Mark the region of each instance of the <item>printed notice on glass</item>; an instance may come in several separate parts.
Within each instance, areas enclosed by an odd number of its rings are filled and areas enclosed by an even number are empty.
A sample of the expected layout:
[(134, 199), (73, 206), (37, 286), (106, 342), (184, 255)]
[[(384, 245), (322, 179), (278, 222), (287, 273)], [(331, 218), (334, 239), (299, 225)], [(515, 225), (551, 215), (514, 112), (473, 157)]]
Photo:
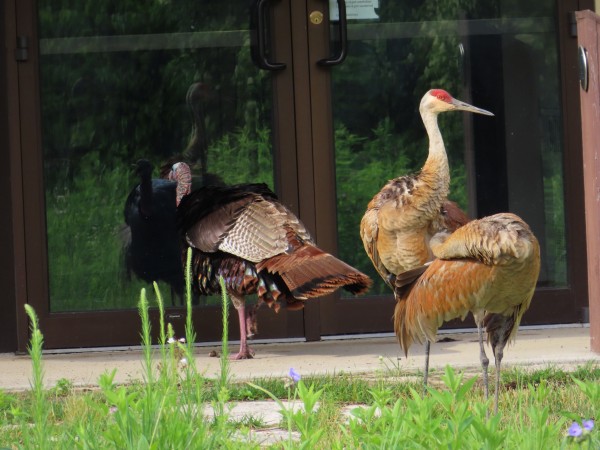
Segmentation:
[[(376, 10), (379, 8), (379, 0), (346, 0), (346, 16), (348, 20), (367, 20), (380, 19)], [(330, 14), (330, 21), (339, 21), (339, 12), (337, 0), (329, 0)]]

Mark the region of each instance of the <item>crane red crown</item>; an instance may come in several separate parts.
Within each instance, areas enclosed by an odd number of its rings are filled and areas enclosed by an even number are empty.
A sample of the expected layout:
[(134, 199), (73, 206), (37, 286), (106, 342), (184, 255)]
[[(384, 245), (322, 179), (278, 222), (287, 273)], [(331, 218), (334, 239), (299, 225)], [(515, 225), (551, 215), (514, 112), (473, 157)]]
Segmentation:
[(430, 92), (431, 95), (445, 102), (450, 103), (452, 99), (452, 96), (446, 91), (442, 89), (432, 89)]

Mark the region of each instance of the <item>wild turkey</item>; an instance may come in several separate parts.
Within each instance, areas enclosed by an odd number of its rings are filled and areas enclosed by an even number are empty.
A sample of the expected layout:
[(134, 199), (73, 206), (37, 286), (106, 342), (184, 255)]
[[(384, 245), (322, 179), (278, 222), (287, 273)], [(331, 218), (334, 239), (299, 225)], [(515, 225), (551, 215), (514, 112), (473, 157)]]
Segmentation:
[[(329, 294), (342, 287), (354, 294), (364, 293), (372, 282), (367, 276), (317, 247), (306, 228), (292, 212), (279, 201), (274, 193), (264, 184), (241, 184), (227, 187), (210, 186), (199, 189), (184, 197), (178, 207), (178, 227), (188, 245), (193, 249), (192, 268), (195, 290), (203, 296), (220, 293), (219, 277), (223, 277), (227, 291), (238, 313), (240, 332), (240, 349), (233, 359), (251, 358), (254, 354), (246, 342), (256, 331), (256, 308), (264, 302), (278, 312), (281, 302), (291, 310), (303, 308), (305, 300)], [(258, 304), (248, 311), (245, 304), (245, 295), (258, 294)]]
[(438, 234), (432, 242), (432, 249), (436, 259), (427, 267), (413, 269), (412, 274), (415, 281), (407, 285), (409, 272), (404, 274), (404, 286), (399, 286), (396, 291), (397, 302), (394, 314), (394, 327), (401, 346), (407, 355), (411, 342), (435, 341), (438, 328), (446, 321), (459, 317), (464, 319), (468, 313), (472, 313), (479, 330), (480, 354), (486, 399), (489, 393), (487, 371), (489, 362), (482, 343), (482, 327), (486, 328), (488, 342), (491, 346), (495, 357), (496, 373), (495, 408), (497, 413), (500, 370), (505, 344), (515, 338), (522, 316), (529, 307), (540, 271), (540, 248), (537, 240), (527, 224), (519, 217), (510, 213), (501, 213), (472, 221), (450, 234)]
[(125, 245), (125, 264), (128, 277), (133, 273), (138, 278), (148, 283), (163, 281), (169, 284), (173, 293), (182, 301), (184, 289), (184, 276), (181, 259), (181, 239), (176, 227), (177, 198), (189, 192), (190, 176), (189, 168), (185, 164), (178, 167), (177, 182), (160, 179), (152, 179), (153, 164), (143, 159), (136, 162), (136, 173), (140, 178), (140, 182), (130, 193), (125, 202), (124, 213), (125, 222), (129, 230), (129, 238)]
[[(456, 204), (447, 200), (450, 184), (450, 174), (448, 160), (442, 136), (437, 121), (437, 114), (448, 111), (464, 111), (493, 116), (491, 112), (475, 107), (453, 98), (450, 94), (441, 89), (432, 89), (425, 94), (421, 100), (419, 110), (429, 138), (429, 151), (425, 164), (419, 173), (401, 176), (388, 181), (369, 203), (360, 224), (360, 231), (365, 250), (379, 274), (393, 290), (402, 285), (404, 278), (411, 279), (411, 270), (418, 268), (433, 258), (430, 242), (433, 236), (442, 231), (453, 231), (469, 220)], [(431, 343), (426, 341), (425, 374), (428, 373), (428, 358)], [(423, 381), (427, 385), (427, 376)]]

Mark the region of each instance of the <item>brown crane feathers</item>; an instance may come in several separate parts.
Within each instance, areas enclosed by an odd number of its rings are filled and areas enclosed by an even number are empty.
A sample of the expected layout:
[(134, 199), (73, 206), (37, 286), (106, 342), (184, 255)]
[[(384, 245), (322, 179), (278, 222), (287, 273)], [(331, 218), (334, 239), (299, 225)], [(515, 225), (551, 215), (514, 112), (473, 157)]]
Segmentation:
[(438, 327), (444, 322), (459, 317), (464, 318), (471, 310), (475, 314), (486, 314), (483, 321), (490, 341), (494, 339), (507, 342), (514, 337), (522, 316), (529, 306), (540, 270), (540, 250), (537, 240), (526, 223), (514, 214), (502, 213), (469, 222), (457, 230), (442, 243), (433, 248), (436, 258), (408, 288), (397, 290), (397, 303), (394, 315), (394, 324), (401, 346), (406, 354), (413, 341), (422, 342), (426, 339), (434, 343)]

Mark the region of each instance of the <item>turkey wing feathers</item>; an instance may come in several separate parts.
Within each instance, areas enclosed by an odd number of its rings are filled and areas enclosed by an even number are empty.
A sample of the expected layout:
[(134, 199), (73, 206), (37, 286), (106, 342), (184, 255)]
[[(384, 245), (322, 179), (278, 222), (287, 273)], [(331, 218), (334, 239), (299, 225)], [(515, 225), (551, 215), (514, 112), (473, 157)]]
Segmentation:
[(306, 228), (292, 212), (277, 200), (275, 195), (264, 185), (255, 184), (226, 187), (208, 187), (194, 192), (183, 199), (178, 208), (178, 222), (188, 242), (194, 249), (194, 273), (199, 285), (198, 289), (204, 294), (218, 292), (217, 276), (223, 276), (229, 292), (247, 295), (256, 292), (260, 300), (272, 305), (282, 296), (287, 299), (288, 306), (296, 307), (303, 303), (298, 301), (331, 293), (342, 287), (355, 294), (365, 292), (371, 284), (370, 278), (340, 260), (316, 247)]
[[(222, 187), (207, 189), (202, 189), (189, 195), (180, 207), (180, 223), (190, 223), (185, 229), (187, 242), (192, 246), (204, 252), (222, 251), (256, 263), (281, 253), (291, 251), (288, 229), (301, 241), (313, 242), (309, 233), (293, 213), (276, 200), (276, 196), (263, 185), (244, 185), (227, 188)], [(214, 200), (224, 201), (218, 209), (214, 207)], [(204, 207), (211, 211), (207, 214), (196, 210)]]

